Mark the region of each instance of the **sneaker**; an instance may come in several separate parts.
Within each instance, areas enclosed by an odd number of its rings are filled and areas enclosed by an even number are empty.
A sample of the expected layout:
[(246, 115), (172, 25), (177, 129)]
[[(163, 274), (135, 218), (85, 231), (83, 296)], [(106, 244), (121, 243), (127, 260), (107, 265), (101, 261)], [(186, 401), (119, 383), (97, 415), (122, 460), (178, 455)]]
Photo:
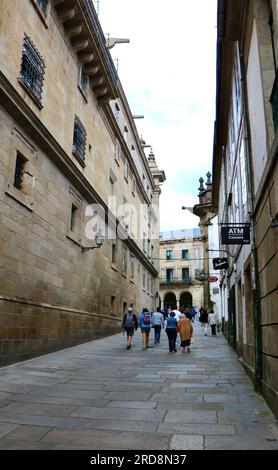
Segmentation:
[(187, 353), (190, 353), (191, 352), (190, 348), (187, 348)]

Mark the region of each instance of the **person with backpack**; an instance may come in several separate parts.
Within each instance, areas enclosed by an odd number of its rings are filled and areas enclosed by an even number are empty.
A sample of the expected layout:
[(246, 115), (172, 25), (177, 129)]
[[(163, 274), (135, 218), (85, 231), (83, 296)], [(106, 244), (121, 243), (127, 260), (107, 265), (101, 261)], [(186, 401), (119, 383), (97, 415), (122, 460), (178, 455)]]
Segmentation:
[(138, 323), (137, 318), (135, 313), (133, 312), (131, 307), (129, 307), (127, 312), (124, 316), (122, 324), (122, 330), (126, 332), (127, 336), (127, 347), (128, 351), (131, 347), (132, 336), (134, 335), (134, 328), (136, 331), (138, 327)]
[(169, 352), (177, 352), (176, 347), (177, 329), (177, 325), (178, 323), (176, 318), (175, 317), (175, 313), (176, 312), (172, 311), (167, 319), (166, 333), (168, 337), (169, 347)]
[(152, 316), (152, 326), (154, 329), (154, 342), (155, 344), (159, 344), (160, 343), (160, 339), (161, 329), (164, 328), (164, 318), (159, 307), (158, 307)]
[(141, 314), (139, 319), (139, 323), (141, 330), (142, 334), (143, 350), (146, 350), (148, 346), (151, 326), (151, 314), (148, 310), (147, 308), (144, 308)]

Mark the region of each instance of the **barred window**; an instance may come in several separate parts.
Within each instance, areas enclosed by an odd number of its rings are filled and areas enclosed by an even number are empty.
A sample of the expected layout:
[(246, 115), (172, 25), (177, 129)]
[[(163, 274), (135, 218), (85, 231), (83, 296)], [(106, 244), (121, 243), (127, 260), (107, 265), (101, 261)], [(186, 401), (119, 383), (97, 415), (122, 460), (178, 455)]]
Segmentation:
[(73, 142), (73, 146), (72, 150), (75, 156), (83, 161), (85, 160), (86, 138), (87, 133), (85, 128), (80, 120), (76, 115), (75, 118), (74, 125)]
[(14, 179), (14, 186), (19, 190), (23, 189), (22, 188), (22, 184), (23, 174), (24, 167), (26, 160), (19, 152), (17, 152), (15, 168)]
[(22, 53), (22, 61), (21, 66), (20, 77), (31, 93), (39, 102), (41, 102), (42, 96), (42, 91), (45, 65), (43, 60), (38, 51), (29, 37), (26, 34), (24, 37)]

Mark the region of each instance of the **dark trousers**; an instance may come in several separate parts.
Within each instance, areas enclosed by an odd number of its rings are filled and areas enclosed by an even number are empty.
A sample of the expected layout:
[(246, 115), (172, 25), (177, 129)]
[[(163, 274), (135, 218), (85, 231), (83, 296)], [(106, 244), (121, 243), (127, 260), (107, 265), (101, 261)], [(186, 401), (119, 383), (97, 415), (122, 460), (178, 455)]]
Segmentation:
[(160, 341), (161, 325), (154, 325), (154, 338), (155, 342), (159, 343)]
[(211, 329), (212, 335), (216, 335), (216, 324), (212, 324), (211, 327)]
[(166, 332), (168, 337), (169, 345), (169, 351), (171, 352), (176, 350), (176, 343), (177, 333), (176, 328), (168, 328)]

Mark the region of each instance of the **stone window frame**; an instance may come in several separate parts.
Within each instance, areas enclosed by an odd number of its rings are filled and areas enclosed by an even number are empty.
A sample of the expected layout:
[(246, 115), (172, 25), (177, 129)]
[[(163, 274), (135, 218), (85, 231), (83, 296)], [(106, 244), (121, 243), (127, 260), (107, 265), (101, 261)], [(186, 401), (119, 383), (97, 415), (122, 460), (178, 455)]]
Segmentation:
[(129, 179), (129, 164), (127, 160), (128, 159), (125, 159), (124, 166), (124, 177), (127, 183), (128, 183)]
[[(23, 131), (13, 125), (12, 124), (11, 132), (12, 140), (11, 157), (9, 160), (9, 166), (7, 166), (5, 174), (5, 194), (12, 198), (33, 213), (34, 199), (34, 193), (37, 177), (37, 171), (34, 164), (37, 157), (37, 149)], [(22, 185), (20, 189), (14, 186), (14, 181), (16, 161), (18, 154), (24, 159), (24, 168), (23, 172)]]
[(127, 266), (128, 248), (124, 245), (126, 244), (122, 243), (122, 252), (121, 269), (121, 274), (125, 277), (127, 277)]
[(87, 165), (85, 165), (86, 151), (87, 131), (85, 127), (80, 119), (76, 114), (74, 120), (73, 136), (72, 149), (72, 153), (76, 158), (83, 168)]
[[(72, 241), (81, 247), (81, 235), (83, 216), (83, 201), (81, 197), (74, 188), (70, 187), (69, 191), (68, 214), (68, 218), (67, 237)], [(76, 230), (73, 231), (71, 226), (72, 218), (72, 209), (73, 205), (76, 209), (76, 218), (75, 220)]]
[(118, 166), (120, 166), (121, 154), (121, 147), (120, 143), (117, 138), (115, 142), (115, 160)]
[(136, 179), (134, 175), (132, 175), (131, 184), (131, 191), (133, 196), (135, 197), (136, 191)]
[[(112, 239), (112, 247), (111, 256), (112, 254), (111, 268), (115, 270), (116, 271), (118, 271), (118, 241), (116, 239)], [(114, 253), (114, 257), (113, 256)], [(114, 258), (114, 260), (112, 259)]]
[[(25, 32), (24, 34), (22, 49), (20, 71), (18, 79), (19, 84), (20, 84), (32, 99), (40, 110), (43, 109), (42, 100), (43, 85), (45, 72), (45, 63), (41, 55), (31, 39)], [(32, 79), (34, 81), (31, 83)]]
[(50, 11), (51, 7), (50, 0), (46, 0), (46, 7), (45, 11), (41, 8), (39, 4), (39, 0), (31, 0), (31, 2), (33, 5), (38, 15), (46, 29), (48, 29), (48, 19), (49, 21)]
[(131, 273), (130, 278), (131, 282), (135, 283), (135, 255), (131, 253), (130, 256), (131, 263), (130, 261)]
[[(89, 77), (84, 71), (84, 65), (80, 65), (78, 69), (78, 89), (80, 92), (86, 104), (87, 102), (88, 104), (88, 99), (89, 81)], [(85, 78), (85, 87), (82, 83), (82, 79), (83, 75)]]

